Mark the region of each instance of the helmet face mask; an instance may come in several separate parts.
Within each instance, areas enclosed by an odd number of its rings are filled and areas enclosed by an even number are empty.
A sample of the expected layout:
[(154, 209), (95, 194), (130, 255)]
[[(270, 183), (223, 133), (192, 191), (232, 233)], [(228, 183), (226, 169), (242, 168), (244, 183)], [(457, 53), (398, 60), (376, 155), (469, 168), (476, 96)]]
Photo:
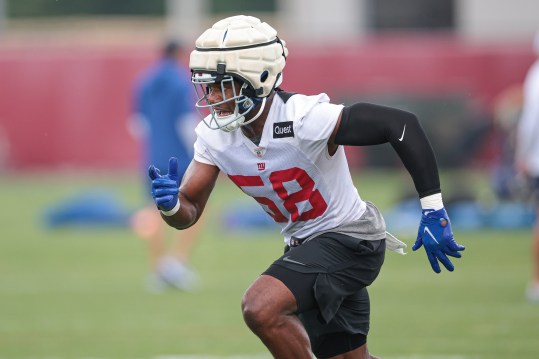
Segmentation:
[[(276, 31), (267, 24), (254, 17), (241, 15), (227, 18), (217, 22), (197, 39), (196, 46), (190, 57), (190, 66), (192, 73), (192, 79), (198, 99), (195, 105), (202, 115), (207, 109), (211, 115), (204, 118), (205, 124), (212, 129), (220, 129), (226, 131), (232, 131), (255, 120), (262, 114), (267, 99), (282, 81), (282, 73), (288, 52), (283, 41), (277, 37)], [(213, 84), (219, 84), (223, 98), (217, 103), (211, 103), (210, 99), (216, 102), (215, 96), (208, 96), (207, 87)], [(232, 107), (229, 101), (234, 101), (234, 110), (229, 112), (222, 109)], [(256, 115), (249, 114), (255, 107), (260, 107)]]
[[(247, 88), (247, 84), (242, 82), (230, 75), (214, 75), (207, 73), (193, 73), (192, 80), (197, 97), (196, 108), (203, 117), (204, 122), (210, 129), (220, 129), (229, 132), (235, 130), (241, 126), (250, 123), (253, 119), (245, 122), (245, 116), (260, 103), (260, 99), (252, 99), (244, 94)], [(220, 86), (221, 100), (213, 103), (210, 100), (214, 86), (210, 85), (215, 85)], [(225, 111), (222, 109), (233, 105), (233, 111)], [(206, 111), (209, 111), (209, 116), (204, 116)], [(226, 104), (232, 102), (234, 104)]]

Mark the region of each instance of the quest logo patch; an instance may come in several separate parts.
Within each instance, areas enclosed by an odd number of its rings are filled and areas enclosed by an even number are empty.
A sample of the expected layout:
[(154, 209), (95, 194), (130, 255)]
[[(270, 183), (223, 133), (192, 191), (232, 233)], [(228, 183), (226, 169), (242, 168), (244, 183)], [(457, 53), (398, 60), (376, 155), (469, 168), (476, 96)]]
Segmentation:
[(285, 121), (287, 122), (282, 122), (274, 123), (273, 126), (273, 138), (279, 138), (294, 137), (293, 125), (293, 121)]

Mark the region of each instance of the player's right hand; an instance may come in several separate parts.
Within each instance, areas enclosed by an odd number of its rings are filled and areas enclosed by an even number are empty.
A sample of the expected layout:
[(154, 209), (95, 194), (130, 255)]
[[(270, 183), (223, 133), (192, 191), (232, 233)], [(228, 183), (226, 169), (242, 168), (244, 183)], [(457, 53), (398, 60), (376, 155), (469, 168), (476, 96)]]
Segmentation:
[(179, 208), (179, 187), (180, 179), (178, 173), (178, 159), (172, 156), (169, 160), (169, 164), (168, 173), (164, 175), (161, 175), (159, 170), (154, 165), (150, 165), (148, 170), (151, 181), (151, 193), (155, 203), (159, 210), (166, 212), (170, 211), (177, 207)]

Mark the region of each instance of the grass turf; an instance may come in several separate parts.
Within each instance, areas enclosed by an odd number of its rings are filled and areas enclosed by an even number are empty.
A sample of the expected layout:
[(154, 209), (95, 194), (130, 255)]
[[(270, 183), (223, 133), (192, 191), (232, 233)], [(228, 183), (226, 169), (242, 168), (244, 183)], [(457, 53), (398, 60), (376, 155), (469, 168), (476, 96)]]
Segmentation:
[[(267, 351), (243, 323), (239, 307), (242, 294), (249, 284), (282, 250), (282, 241), (277, 231), (229, 232), (221, 224), (220, 214), (245, 196), (227, 180), (220, 181), (209, 204), (210, 210), (204, 218), (203, 237), (196, 249), (193, 264), (200, 274), (203, 286), (195, 293), (168, 292), (158, 295), (147, 293), (144, 288), (147, 265), (145, 243), (127, 229), (68, 228), (49, 230), (42, 225), (41, 217), (45, 208), (70, 195), (90, 188), (105, 187), (113, 190), (132, 208), (143, 201), (136, 174), (101, 176), (94, 174), (72, 176), (30, 174), (26, 176), (5, 176), (0, 179), (0, 196), (2, 203), (0, 224), (0, 358), (151, 358), (159, 356), (187, 354), (254, 356)], [(454, 228), (458, 241), (467, 246), (464, 259), (455, 261), (456, 272), (437, 275), (431, 271), (424, 253), (410, 253), (404, 257), (389, 252), (379, 278), (371, 288), (372, 321), (369, 345), (373, 353), (390, 358), (451, 356), (466, 358), (539, 358), (539, 307), (526, 302), (523, 293), (530, 272), (529, 231), (503, 231), (460, 232)], [(402, 178), (391, 173), (373, 172), (358, 177), (357, 187), (381, 208), (388, 208), (397, 195)], [(403, 240), (411, 245), (414, 239), (404, 235)]]

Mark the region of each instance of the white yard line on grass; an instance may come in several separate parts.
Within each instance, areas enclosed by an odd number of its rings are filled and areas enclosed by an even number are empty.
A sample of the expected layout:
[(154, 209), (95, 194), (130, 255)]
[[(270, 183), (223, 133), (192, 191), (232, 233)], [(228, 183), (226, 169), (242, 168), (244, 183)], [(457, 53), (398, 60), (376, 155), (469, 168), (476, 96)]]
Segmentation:
[[(224, 356), (197, 355), (180, 355), (160, 356), (154, 357), (151, 359), (271, 359), (271, 356), (266, 354), (255, 354), (251, 355)], [(389, 357), (385, 356), (381, 359), (482, 359), (476, 356), (454, 355), (413, 355), (411, 356), (391, 356)]]
[(252, 355), (246, 355), (224, 356), (198, 355), (180, 355), (160, 356), (154, 357), (151, 359), (271, 359), (271, 356), (266, 354), (254, 354)]
[(271, 355), (265, 354), (252, 354), (248, 355), (234, 355), (228, 356), (206, 355), (161, 355), (151, 359), (271, 359)]
[[(215, 355), (161, 355), (152, 357), (147, 359), (272, 359), (271, 355), (262, 353), (258, 354), (242, 355), (221, 356)], [(381, 359), (484, 359), (479, 356), (453, 355), (413, 355), (411, 356), (385, 356)], [(105, 358), (89, 357), (83, 357), (79, 359), (103, 359)], [(45, 359), (59, 359), (54, 357), (48, 357)], [(0, 356), (0, 359), (9, 359), (6, 357)], [(27, 358), (30, 359), (38, 359), (37, 358)]]

